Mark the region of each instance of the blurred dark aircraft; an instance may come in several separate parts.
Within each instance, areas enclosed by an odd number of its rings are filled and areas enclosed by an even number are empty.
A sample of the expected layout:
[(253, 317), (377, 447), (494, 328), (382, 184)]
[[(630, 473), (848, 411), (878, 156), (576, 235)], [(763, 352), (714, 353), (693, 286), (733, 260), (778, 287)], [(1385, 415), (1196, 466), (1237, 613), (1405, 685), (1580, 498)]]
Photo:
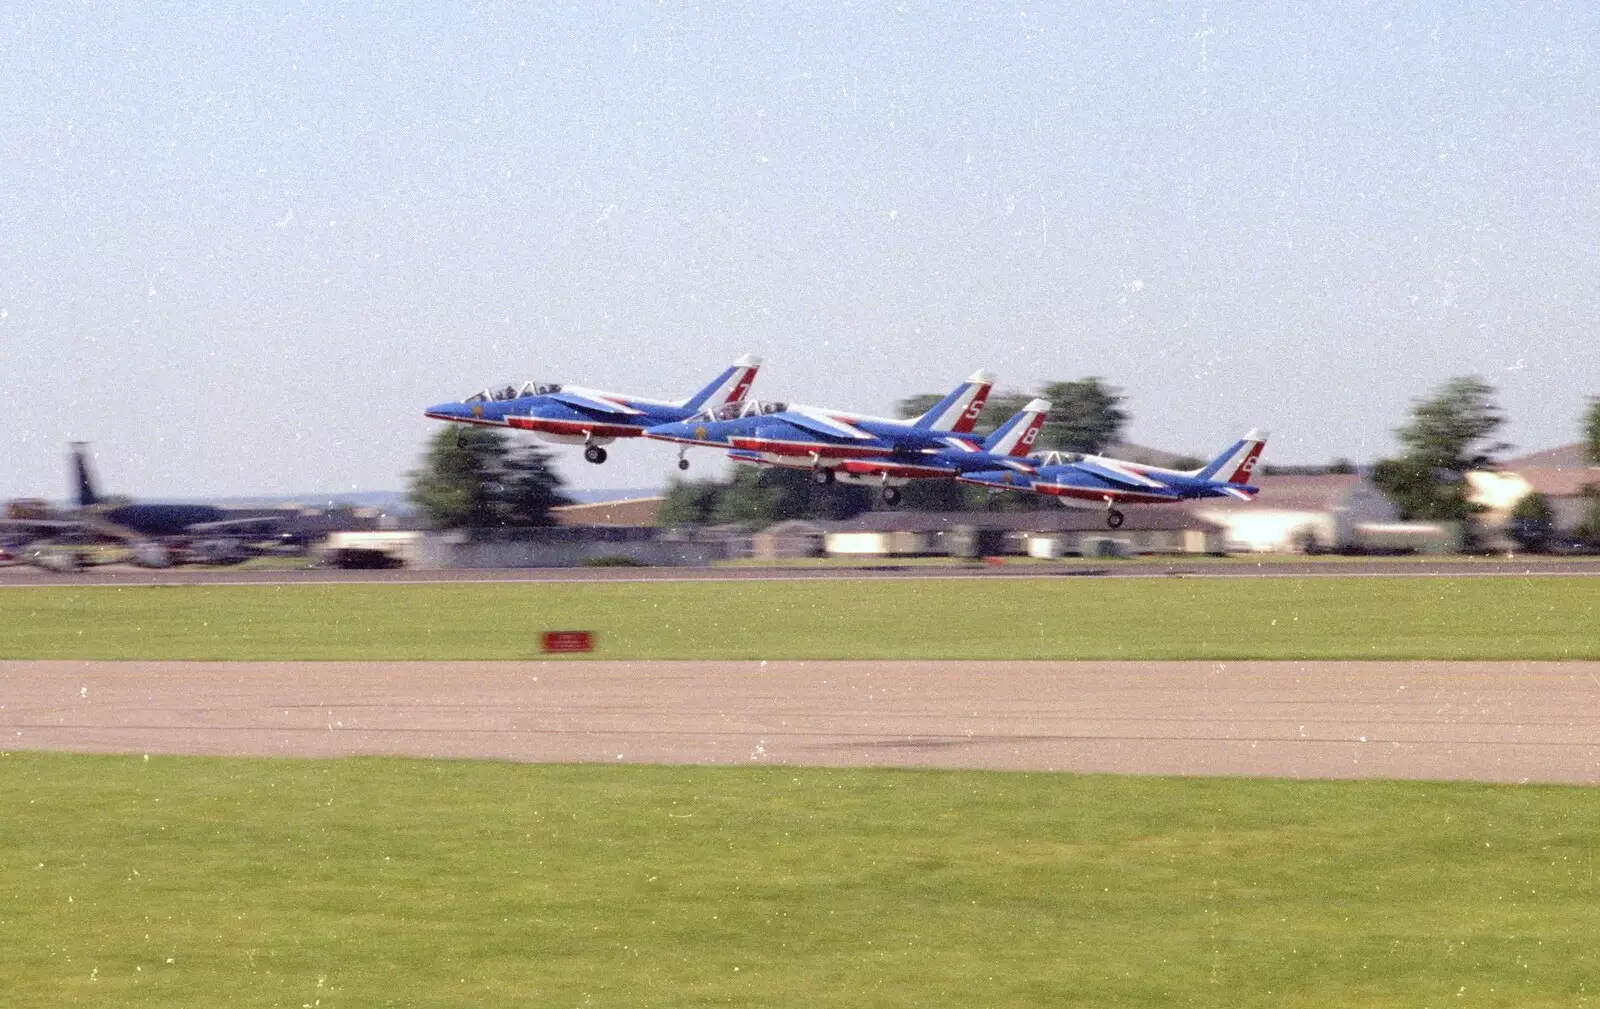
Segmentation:
[(0, 546), (16, 560), (58, 570), (72, 570), (89, 563), (131, 562), (145, 567), (164, 567), (180, 564), (237, 564), (255, 556), (303, 547), (305, 538), (288, 529), (288, 516), (281, 511), (242, 515), (239, 511), (201, 504), (139, 503), (105, 499), (97, 492), (83, 443), (71, 444), (70, 473), (76, 485), (77, 509), (54, 515), (35, 508), (11, 509), (11, 516), (0, 520)]

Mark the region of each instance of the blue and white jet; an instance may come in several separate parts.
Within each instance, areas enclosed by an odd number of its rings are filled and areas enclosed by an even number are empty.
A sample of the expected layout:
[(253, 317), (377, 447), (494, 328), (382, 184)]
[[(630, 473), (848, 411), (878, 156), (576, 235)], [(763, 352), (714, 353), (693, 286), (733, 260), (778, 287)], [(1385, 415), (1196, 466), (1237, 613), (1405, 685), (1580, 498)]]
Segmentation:
[[(736, 409), (743, 403), (761, 365), (761, 358), (746, 354), (698, 392), (682, 401), (670, 402), (555, 383), (533, 381), (481, 391), (461, 401), (438, 404), (427, 408), (424, 414), (432, 419), (529, 431), (546, 441), (585, 445), (584, 458), (593, 464), (604, 463), (608, 454), (603, 446), (619, 438), (639, 437), (648, 427), (684, 420), (709, 410)], [(688, 463), (680, 455), (679, 468), (688, 469)]]
[(980, 370), (920, 417), (913, 420), (893, 420), (813, 407), (756, 401), (705, 410), (688, 420), (654, 426), (644, 431), (647, 437), (681, 444), (680, 467), (687, 467), (683, 455), (689, 446), (723, 447), (736, 462), (809, 469), (816, 484), (832, 484), (840, 475), (853, 476), (845, 464), (867, 459), (906, 459), (918, 453), (947, 450), (978, 451), (979, 447), (971, 432), (993, 384), (994, 375)]
[(1249, 501), (1260, 490), (1249, 482), (1268, 438), (1266, 431), (1252, 430), (1210, 463), (1193, 471), (1179, 471), (1100, 456), (1069, 453), (1047, 453), (1034, 473), (998, 469), (964, 473), (957, 478), (962, 482), (995, 489), (1023, 490), (1055, 497), (1065, 506), (1085, 508), (1105, 507), (1108, 527), (1115, 529), (1122, 525), (1125, 517), (1116, 504), (1160, 504), (1202, 498), (1227, 496)]
[[(1040, 460), (1029, 455), (1049, 412), (1050, 404), (1043, 399), (1034, 399), (983, 440), (975, 443), (963, 438), (948, 438), (944, 448), (914, 450), (887, 456), (844, 459), (833, 469), (837, 480), (880, 486), (882, 501), (891, 506), (897, 505), (902, 498), (900, 488), (915, 480), (952, 479), (965, 472), (992, 470), (1002, 468), (1024, 473), (1034, 472)], [(808, 463), (788, 458), (770, 463), (758, 454), (735, 449), (728, 452), (729, 459), (740, 463), (806, 468)]]

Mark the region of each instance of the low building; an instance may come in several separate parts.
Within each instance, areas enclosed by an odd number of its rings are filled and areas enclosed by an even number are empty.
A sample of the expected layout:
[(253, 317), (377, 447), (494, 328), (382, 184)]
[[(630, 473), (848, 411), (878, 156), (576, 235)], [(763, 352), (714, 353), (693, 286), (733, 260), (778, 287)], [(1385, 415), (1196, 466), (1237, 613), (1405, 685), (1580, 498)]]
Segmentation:
[(773, 525), (751, 535), (750, 556), (757, 560), (768, 561), (773, 560), (815, 557), (823, 555), (825, 534), (822, 527), (816, 523), (803, 520), (790, 520)]
[(1591, 505), (1590, 487), (1600, 492), (1600, 469), (1588, 460), (1584, 443), (1574, 443), (1508, 460), (1494, 471), (1474, 471), (1466, 474), (1470, 489), (1469, 500), (1488, 509), (1482, 520), (1486, 528), (1499, 531), (1507, 528), (1513, 508), (1528, 494), (1536, 492), (1545, 496), (1551, 505), (1556, 529), (1567, 533), (1582, 524)]
[(1373, 524), (1391, 525), (1399, 521), (1398, 511), (1376, 486), (1359, 474), (1325, 474), (1306, 476), (1255, 476), (1254, 483), (1261, 491), (1251, 502), (1227, 498), (1202, 498), (1187, 507), (1191, 513), (1226, 529), (1226, 548), (1231, 552), (1309, 552), (1360, 547), (1360, 527)]
[(869, 512), (846, 521), (824, 524), (827, 554), (838, 556), (973, 556), (985, 554), (1030, 555), (1040, 557), (1159, 553), (1221, 553), (1224, 548), (1224, 528), (1177, 507), (1137, 507), (1126, 509), (1122, 528), (1109, 530), (1102, 511), (1062, 508), (1025, 512)]
[(655, 527), (658, 523), (657, 516), (666, 499), (663, 495), (559, 506), (551, 509), (551, 515), (557, 525), (571, 526)]

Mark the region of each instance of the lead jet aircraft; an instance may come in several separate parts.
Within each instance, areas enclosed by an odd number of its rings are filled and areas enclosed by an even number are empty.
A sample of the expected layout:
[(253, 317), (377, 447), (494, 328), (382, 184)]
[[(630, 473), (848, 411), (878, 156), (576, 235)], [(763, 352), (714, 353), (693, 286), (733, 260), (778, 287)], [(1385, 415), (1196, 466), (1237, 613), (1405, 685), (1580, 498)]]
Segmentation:
[[(506, 427), (533, 432), (545, 441), (585, 445), (584, 458), (594, 464), (604, 463), (608, 454), (603, 446), (618, 438), (638, 437), (648, 427), (687, 419), (703, 411), (721, 409), (742, 403), (759, 370), (761, 358), (746, 354), (697, 393), (676, 403), (553, 383), (531, 382), (478, 392), (464, 400), (427, 407), (425, 415), (434, 419), (485, 426)], [(680, 469), (688, 469), (687, 461), (680, 457)]]
[(1042, 464), (1032, 473), (998, 469), (965, 473), (957, 478), (962, 482), (994, 489), (1025, 490), (1056, 497), (1064, 505), (1083, 508), (1105, 507), (1108, 527), (1119, 528), (1125, 519), (1117, 504), (1160, 504), (1192, 499), (1229, 496), (1249, 501), (1260, 490), (1249, 482), (1268, 437), (1266, 431), (1252, 430), (1206, 466), (1190, 471), (1180, 471), (1098, 456), (1047, 452)]
[[(965, 472), (1004, 468), (1025, 473), (1033, 473), (1040, 461), (1029, 454), (1048, 415), (1050, 403), (1035, 398), (980, 443), (975, 444), (963, 438), (948, 438), (946, 447), (939, 449), (922, 449), (881, 457), (841, 460), (834, 470), (837, 479), (880, 486), (882, 501), (891, 506), (898, 505), (902, 496), (899, 488), (916, 479), (952, 479)], [(809, 462), (786, 457), (775, 462), (766, 460), (761, 454), (733, 448), (726, 454), (734, 462), (764, 466), (809, 467)]]
[(828, 486), (841, 474), (852, 474), (846, 464), (868, 460), (906, 459), (917, 452), (951, 450), (978, 451), (977, 441), (970, 433), (983, 408), (995, 376), (980, 370), (916, 420), (893, 420), (813, 407), (752, 401), (703, 411), (689, 420), (651, 427), (645, 431), (646, 437), (680, 443), (680, 469), (688, 466), (683, 456), (689, 446), (701, 445), (728, 449), (730, 457), (739, 462), (810, 469), (815, 483)]

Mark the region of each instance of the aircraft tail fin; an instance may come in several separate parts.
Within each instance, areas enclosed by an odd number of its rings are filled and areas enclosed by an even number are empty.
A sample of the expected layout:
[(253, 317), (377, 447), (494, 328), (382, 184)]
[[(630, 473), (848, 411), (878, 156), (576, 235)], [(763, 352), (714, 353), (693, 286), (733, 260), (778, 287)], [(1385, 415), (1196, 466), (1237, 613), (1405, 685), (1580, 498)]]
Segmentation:
[(979, 370), (913, 423), (912, 428), (962, 434), (971, 432), (985, 404), (995, 377), (992, 373)]
[(699, 410), (703, 408), (714, 409), (743, 400), (755, 378), (761, 364), (761, 358), (754, 355), (744, 355), (709, 384), (682, 404), (688, 410)]
[(1195, 475), (1202, 479), (1232, 484), (1248, 484), (1269, 436), (1269, 432), (1253, 429), (1209, 464), (1198, 471)]
[(100, 498), (95, 488), (86, 453), (86, 443), (74, 441), (71, 445), (73, 464), (73, 473), (77, 489), (78, 507), (87, 508), (99, 503)]
[(1034, 399), (985, 439), (982, 445), (983, 450), (991, 454), (1024, 457), (1030, 453), (1048, 416), (1051, 404), (1043, 399)]

